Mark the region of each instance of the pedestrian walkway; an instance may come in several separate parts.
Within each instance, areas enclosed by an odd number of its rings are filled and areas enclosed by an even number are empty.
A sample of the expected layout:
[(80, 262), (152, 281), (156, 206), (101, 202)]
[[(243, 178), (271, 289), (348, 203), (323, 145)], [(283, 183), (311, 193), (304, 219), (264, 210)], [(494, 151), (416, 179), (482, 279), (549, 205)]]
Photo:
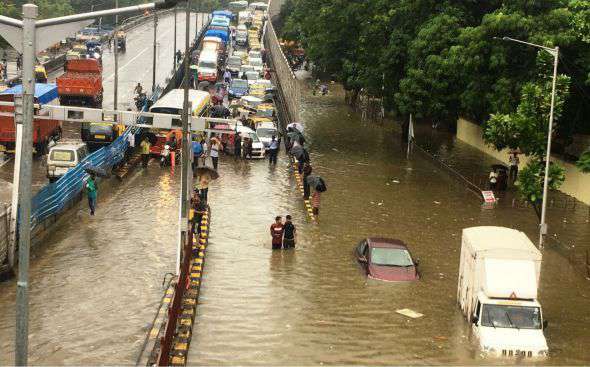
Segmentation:
[[(415, 141), (418, 149), (424, 151), (447, 171), (465, 183), (467, 187), (475, 192), (487, 189), (488, 176), (492, 165), (497, 164), (506, 164), (457, 139), (452, 133), (445, 131), (440, 128), (434, 129), (428, 124), (415, 124)], [(559, 191), (554, 191), (549, 194), (547, 213), (547, 222), (549, 226), (548, 245), (569, 259), (571, 263), (587, 277), (590, 277), (590, 265), (588, 264), (590, 255), (590, 207)], [(506, 211), (511, 210), (516, 210), (527, 216), (536, 216), (535, 212), (531, 205), (519, 199), (514, 186), (510, 186), (506, 192), (499, 192), (497, 196), (498, 200), (497, 209)]]

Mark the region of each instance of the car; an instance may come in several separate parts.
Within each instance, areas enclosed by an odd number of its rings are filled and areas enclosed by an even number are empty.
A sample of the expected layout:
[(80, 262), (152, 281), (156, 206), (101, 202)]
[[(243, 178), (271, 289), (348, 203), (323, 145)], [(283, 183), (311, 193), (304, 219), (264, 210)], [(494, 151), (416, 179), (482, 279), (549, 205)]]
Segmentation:
[(47, 158), (47, 177), (50, 182), (54, 182), (67, 173), (71, 169), (78, 165), (88, 154), (88, 149), (86, 144), (81, 142), (76, 141), (70, 142), (65, 141), (57, 144), (50, 149)]
[(248, 53), (248, 57), (251, 58), (262, 59), (261, 52), (259, 51), (251, 51)]
[(231, 74), (233, 78), (237, 77), (239, 75), (240, 69), (242, 65), (242, 61), (240, 57), (238, 56), (231, 56), (227, 58), (226, 63), (226, 68)]
[(255, 58), (249, 57), (249, 64), (254, 67), (254, 70), (258, 72), (261, 75), (264, 68), (264, 64), (261, 58)]
[(259, 72), (257, 71), (247, 71), (244, 73), (249, 84), (255, 84), (258, 80), (259, 76)]
[(256, 133), (261, 142), (263, 143), (266, 150), (268, 150), (273, 136), (275, 136), (278, 140), (278, 131), (274, 124), (272, 120), (268, 122), (261, 122), (257, 124)]
[(355, 252), (355, 256), (365, 271), (369, 278), (387, 281), (414, 281), (419, 279), (418, 265), (419, 261), (414, 261), (408, 248), (401, 240), (375, 237), (362, 240), (357, 246)]
[(229, 87), (228, 94), (229, 99), (240, 98), (248, 94), (249, 89), (248, 82), (247, 80), (237, 79), (233, 79)]

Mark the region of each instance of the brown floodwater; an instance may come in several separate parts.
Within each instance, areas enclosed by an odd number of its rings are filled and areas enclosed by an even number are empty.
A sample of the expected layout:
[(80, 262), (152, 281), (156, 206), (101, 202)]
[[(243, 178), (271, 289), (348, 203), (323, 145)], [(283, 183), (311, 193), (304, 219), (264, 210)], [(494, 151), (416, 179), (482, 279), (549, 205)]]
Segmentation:
[[(406, 160), (406, 150), (394, 128), (363, 123), (342, 104), (342, 96), (337, 93), (327, 97), (307, 96), (302, 109), (314, 170), (327, 180), (328, 192), (324, 194), (319, 222), (313, 224), (306, 217), (285, 157), (275, 169), (262, 162), (249, 164), (225, 162), (221, 168), (222, 176), (210, 191), (212, 211), (211, 235), (189, 364), (216, 365), (291, 365), (342, 364), (375, 365), (408, 364), (495, 364), (516, 362), (483, 359), (478, 352), (470, 330), (456, 304), (456, 289), (462, 228), (481, 225), (505, 225), (525, 230), (533, 240), (537, 229), (533, 210), (502, 207), (492, 210), (483, 209), (479, 198), (417, 152)], [(540, 297), (550, 327), (545, 331), (552, 356), (541, 364), (589, 364), (590, 352), (585, 346), (590, 342), (589, 325), (590, 285), (563, 257), (549, 249), (544, 252)], [(366, 279), (353, 257), (353, 247), (366, 236), (397, 237), (409, 244), (414, 256), (421, 260), (422, 279), (413, 283), (386, 283)], [(275, 215), (292, 214), (298, 228), (299, 242), (295, 251), (274, 251), (270, 249), (269, 227)], [(424, 314), (422, 318), (410, 319), (394, 312), (402, 308), (409, 308)]]
[[(462, 228), (480, 225), (505, 225), (523, 229), (534, 239), (537, 225), (532, 210), (502, 207), (490, 211), (482, 208), (480, 199), (416, 151), (409, 160), (394, 128), (363, 123), (343, 105), (340, 94), (324, 97), (306, 97), (302, 113), (315, 171), (326, 179), (329, 191), (324, 195), (318, 224), (308, 221), (283, 154), (275, 168), (264, 161), (242, 162), (223, 156), (220, 163), (221, 178), (211, 185), (212, 229), (189, 363), (205, 365), (289, 365), (346, 364), (369, 365), (413, 364), (498, 364), (506, 361), (481, 359), (467, 325), (457, 307), (455, 298)], [(106, 183), (100, 189), (97, 217), (90, 218), (84, 201), (65, 217), (48, 240), (35, 251), (31, 264), (31, 364), (56, 365), (134, 364), (163, 291), (160, 286), (164, 273), (174, 270), (179, 176), (152, 164), (147, 170), (138, 170), (122, 184)], [(550, 327), (546, 330), (551, 356), (544, 364), (590, 364), (589, 283), (560, 255), (550, 248), (544, 251), (540, 297)], [(386, 236), (404, 240), (421, 263), (422, 280), (412, 283), (386, 283), (366, 279), (353, 257), (354, 244), (366, 236)], [(14, 343), (14, 280), (0, 284), (0, 365), (12, 363)], [(271, 251), (269, 228), (275, 215), (293, 215), (300, 239), (295, 251)], [(394, 312), (407, 307), (425, 315), (413, 320)]]

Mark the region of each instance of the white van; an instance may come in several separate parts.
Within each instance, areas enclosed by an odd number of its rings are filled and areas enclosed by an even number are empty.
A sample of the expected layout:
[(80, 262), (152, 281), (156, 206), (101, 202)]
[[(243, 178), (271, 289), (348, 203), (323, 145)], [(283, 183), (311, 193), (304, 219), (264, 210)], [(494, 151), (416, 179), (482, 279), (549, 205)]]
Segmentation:
[(511, 228), (483, 226), (463, 229), (459, 273), (457, 299), (464, 316), (471, 325), (474, 333), (478, 339), (480, 348), (485, 354), (497, 357), (516, 358), (543, 358), (548, 356), (548, 347), (543, 331), (547, 324), (543, 319), (542, 308), (537, 298), (542, 258), (542, 254), (523, 232)]
[(62, 142), (50, 148), (47, 158), (47, 176), (50, 182), (54, 182), (62, 176), (66, 174), (69, 170), (79, 164), (88, 154), (87, 144), (80, 142)]

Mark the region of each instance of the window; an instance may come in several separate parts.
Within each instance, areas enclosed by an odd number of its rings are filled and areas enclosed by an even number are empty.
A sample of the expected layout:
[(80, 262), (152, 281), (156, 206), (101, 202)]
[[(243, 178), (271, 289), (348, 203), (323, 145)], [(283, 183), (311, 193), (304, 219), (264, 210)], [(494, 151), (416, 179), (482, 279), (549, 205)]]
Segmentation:
[(75, 156), (74, 151), (70, 150), (60, 150), (56, 149), (51, 151), (50, 155), (50, 159), (51, 161), (62, 162), (72, 162), (75, 160)]
[(371, 261), (374, 265), (391, 266), (397, 266), (401, 267), (410, 266), (415, 266), (409, 254), (406, 249), (388, 248), (381, 248), (377, 247), (372, 249), (371, 254)]
[(484, 304), (482, 310), (482, 318), (481, 325), (490, 327), (499, 328), (533, 329), (541, 329), (542, 327), (540, 311), (539, 307), (514, 306), (494, 304)]

